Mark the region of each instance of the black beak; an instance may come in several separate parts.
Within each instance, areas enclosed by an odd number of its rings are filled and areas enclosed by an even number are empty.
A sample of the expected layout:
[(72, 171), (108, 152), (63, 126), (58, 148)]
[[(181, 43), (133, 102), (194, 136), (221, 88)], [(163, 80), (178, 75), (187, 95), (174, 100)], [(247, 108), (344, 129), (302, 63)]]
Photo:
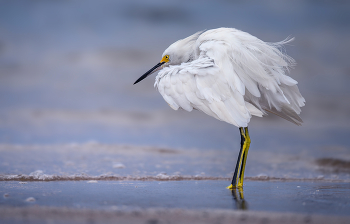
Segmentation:
[(141, 81), (150, 75), (159, 67), (165, 63), (166, 62), (160, 62), (152, 68), (143, 75), (137, 80), (135, 81), (134, 85)]

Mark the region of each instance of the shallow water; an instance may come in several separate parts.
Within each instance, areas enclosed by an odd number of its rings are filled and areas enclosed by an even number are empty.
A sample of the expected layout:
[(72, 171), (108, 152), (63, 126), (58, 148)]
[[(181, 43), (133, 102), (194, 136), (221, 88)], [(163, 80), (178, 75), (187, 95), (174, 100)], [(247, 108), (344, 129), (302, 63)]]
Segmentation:
[(146, 181), (101, 181), (91, 182), (81, 181), (27, 182), (6, 181), (8, 182), (0, 182), (0, 193), (7, 196), (0, 199), (0, 206), (14, 206), (18, 207), (29, 206), (51, 206), (112, 210), (133, 210), (149, 208), (173, 208), (196, 209), (225, 209), (261, 211), (294, 212), (312, 214), (335, 215), (349, 215), (350, 204), (348, 203), (350, 198), (350, 183), (325, 183), (303, 182), (276, 182), (246, 181), (242, 199), (238, 192), (235, 194), (225, 188), (228, 181)]

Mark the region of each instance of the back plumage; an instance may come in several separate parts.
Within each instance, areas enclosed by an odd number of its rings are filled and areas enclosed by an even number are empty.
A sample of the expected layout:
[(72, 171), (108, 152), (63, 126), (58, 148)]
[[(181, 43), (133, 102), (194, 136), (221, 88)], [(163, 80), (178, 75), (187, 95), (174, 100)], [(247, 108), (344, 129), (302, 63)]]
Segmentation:
[(231, 28), (220, 28), (198, 33), (182, 40), (177, 41), (164, 51), (163, 55), (170, 55), (170, 61), (166, 64), (156, 77), (155, 86), (168, 104), (175, 110), (179, 108), (190, 111), (194, 108), (218, 119), (232, 124), (239, 127), (247, 127), (252, 115), (261, 117), (268, 112), (275, 114), (298, 125), (302, 123), (300, 116), (301, 108), (305, 101), (300, 93), (295, 80), (286, 75), (290, 67), (294, 65), (294, 60), (281, 51), (282, 46), (292, 40), (287, 40), (276, 43), (266, 43), (247, 33)]

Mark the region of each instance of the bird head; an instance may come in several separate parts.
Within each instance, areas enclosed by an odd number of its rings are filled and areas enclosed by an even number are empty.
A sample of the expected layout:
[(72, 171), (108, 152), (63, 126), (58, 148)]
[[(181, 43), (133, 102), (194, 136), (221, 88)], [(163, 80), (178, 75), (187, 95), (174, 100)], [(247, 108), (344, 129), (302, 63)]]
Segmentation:
[(199, 35), (203, 33), (204, 32), (198, 32), (184, 39), (179, 40), (172, 44), (163, 52), (161, 61), (143, 75), (133, 84), (135, 84), (141, 81), (147, 77), (155, 72), (160, 70), (165, 67), (171, 65), (179, 65), (182, 63), (192, 61), (194, 56), (195, 42), (198, 39)]

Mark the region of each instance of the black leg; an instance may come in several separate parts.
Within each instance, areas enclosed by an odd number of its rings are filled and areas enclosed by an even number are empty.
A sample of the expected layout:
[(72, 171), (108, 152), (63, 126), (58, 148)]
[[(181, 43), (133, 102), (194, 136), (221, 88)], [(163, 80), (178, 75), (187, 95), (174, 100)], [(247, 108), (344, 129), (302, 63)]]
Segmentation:
[(243, 147), (244, 147), (244, 151), (241, 165), (239, 179), (237, 187), (243, 187), (244, 174), (246, 163), (248, 153), (249, 147), (250, 149), (250, 144), (251, 142), (248, 130), (248, 127), (246, 127), (245, 130), (245, 141)]
[(236, 165), (235, 170), (231, 184), (232, 184), (232, 187), (236, 187), (237, 183), (237, 179), (238, 171), (240, 167), (240, 164), (242, 160), (242, 152), (245, 139), (244, 132), (242, 127), (240, 127), (239, 130), (241, 137), (241, 144), (240, 151), (238, 157), (238, 159)]

